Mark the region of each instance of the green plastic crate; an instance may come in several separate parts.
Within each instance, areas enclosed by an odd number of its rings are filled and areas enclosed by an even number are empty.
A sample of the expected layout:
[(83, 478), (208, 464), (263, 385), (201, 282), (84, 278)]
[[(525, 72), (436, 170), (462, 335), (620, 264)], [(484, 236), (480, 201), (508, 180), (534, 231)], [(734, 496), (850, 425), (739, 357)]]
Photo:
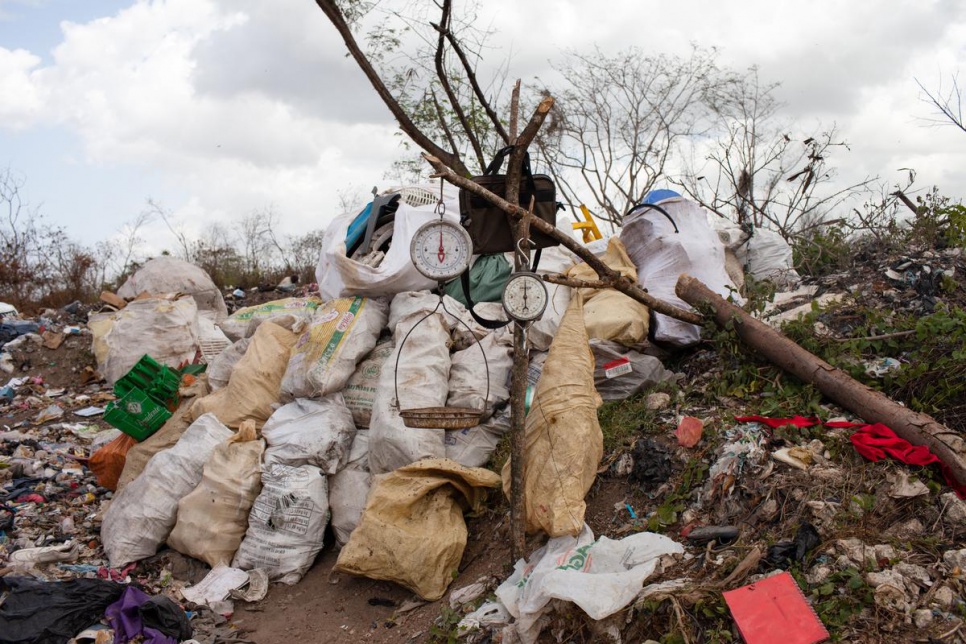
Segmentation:
[(114, 393), (119, 399), (133, 391), (139, 390), (151, 397), (154, 402), (162, 406), (166, 406), (176, 401), (181, 378), (178, 372), (164, 365), (160, 364), (148, 355), (144, 355), (132, 369), (114, 384)]
[(119, 399), (108, 403), (104, 416), (104, 420), (121, 431), (138, 441), (143, 441), (157, 431), (171, 417), (172, 412), (156, 402), (141, 389), (132, 389)]

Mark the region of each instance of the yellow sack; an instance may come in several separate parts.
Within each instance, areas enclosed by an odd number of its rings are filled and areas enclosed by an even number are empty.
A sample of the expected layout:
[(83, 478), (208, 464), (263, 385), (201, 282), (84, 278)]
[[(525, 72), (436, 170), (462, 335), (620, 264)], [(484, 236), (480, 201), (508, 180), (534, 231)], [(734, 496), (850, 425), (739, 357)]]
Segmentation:
[(335, 569), (341, 571), (374, 579), (393, 581), (411, 590), (429, 602), (441, 598), (455, 577), (466, 544), (467, 532), (463, 512), (469, 509), (478, 510), (484, 501), (486, 488), (499, 487), (500, 477), (485, 469), (464, 467), (449, 459), (425, 459), (390, 472), (375, 484), (368, 498), (361, 521), (340, 553)]
[(220, 564), (229, 565), (247, 530), (249, 512), (261, 488), (260, 461), (265, 448), (264, 441), (258, 437), (254, 420), (243, 421), (235, 436), (217, 446), (205, 466), (201, 483), (178, 503), (177, 522), (167, 541), (169, 546), (181, 553), (204, 561), (213, 567)]
[(244, 420), (251, 419), (256, 421), (256, 425), (259, 429), (273, 412), (272, 405), (278, 401), (280, 396), (280, 384), (288, 364), (291, 349), (298, 337), (290, 331), (268, 321), (258, 327), (245, 354), (234, 367), (227, 386), (197, 401), (191, 409), (192, 421), (211, 411), (224, 425), (237, 429)]
[[(626, 346), (634, 346), (647, 339), (649, 328), (649, 310), (647, 306), (614, 289), (585, 289), (578, 289), (584, 301), (584, 319), (589, 337), (617, 342)], [(638, 281), (637, 271), (624, 246), (618, 237), (610, 237), (606, 252), (601, 259), (607, 266), (623, 275), (631, 278), (635, 285)], [(584, 262), (571, 268), (567, 273), (569, 277), (584, 280), (595, 280), (599, 279), (595, 271)]]
[[(594, 386), (594, 361), (585, 327), (581, 297), (576, 294), (563, 318), (547, 357), (537, 385), (533, 403), (526, 419), (524, 481), (526, 528), (529, 533), (542, 531), (553, 537), (579, 534), (583, 526), (586, 507), (584, 499), (594, 480), (603, 452), (603, 439), (597, 416), (597, 408), (603, 403)], [(510, 459), (502, 470), (503, 490), (510, 497)]]
[(181, 401), (179, 407), (160, 429), (143, 441), (135, 445), (127, 452), (123, 470), (117, 484), (118, 493), (129, 483), (138, 477), (154, 455), (175, 445), (192, 422), (191, 408), (198, 398), (207, 396), (210, 392), (205, 373), (201, 374), (194, 383), (178, 390)]

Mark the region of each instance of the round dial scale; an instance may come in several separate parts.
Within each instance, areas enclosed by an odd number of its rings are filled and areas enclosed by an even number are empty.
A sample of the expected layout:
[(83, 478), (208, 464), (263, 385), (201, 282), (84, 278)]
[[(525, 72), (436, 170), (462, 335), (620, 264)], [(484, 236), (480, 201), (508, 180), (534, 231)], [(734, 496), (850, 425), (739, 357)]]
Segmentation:
[(505, 287), (502, 298), (503, 306), (509, 316), (515, 320), (523, 322), (530, 322), (538, 319), (543, 315), (548, 303), (548, 293), (543, 281), (537, 274), (530, 272), (518, 272), (510, 276)]
[(462, 274), (469, 266), (472, 250), (472, 242), (468, 232), (461, 225), (445, 220), (435, 220), (422, 225), (417, 230), (412, 240), (410, 249), (412, 260), (417, 270), (426, 277), (440, 282), (448, 281)]

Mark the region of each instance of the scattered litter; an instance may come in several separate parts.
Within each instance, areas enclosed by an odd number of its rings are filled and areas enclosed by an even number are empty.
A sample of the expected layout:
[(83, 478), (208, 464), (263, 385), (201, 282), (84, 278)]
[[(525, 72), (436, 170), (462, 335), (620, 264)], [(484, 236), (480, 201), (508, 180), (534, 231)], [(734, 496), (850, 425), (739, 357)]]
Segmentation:
[(888, 374), (897, 371), (902, 367), (901, 362), (891, 357), (886, 357), (871, 361), (865, 361), (865, 371), (866, 375), (877, 378), (881, 378)]
[(98, 416), (103, 414), (105, 410), (103, 407), (92, 406), (88, 406), (79, 410), (75, 410), (73, 413), (78, 416), (87, 418), (88, 417)]

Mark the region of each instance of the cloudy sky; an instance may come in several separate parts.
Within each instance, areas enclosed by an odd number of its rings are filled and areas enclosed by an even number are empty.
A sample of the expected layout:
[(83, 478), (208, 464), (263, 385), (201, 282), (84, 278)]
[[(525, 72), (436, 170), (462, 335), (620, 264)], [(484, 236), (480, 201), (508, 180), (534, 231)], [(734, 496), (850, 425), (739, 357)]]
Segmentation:
[[(391, 117), (345, 52), (343, 44), (312, 0), (0, 0), (0, 169), (8, 168), (25, 180), (23, 195), (53, 223), (65, 225), (72, 237), (89, 244), (112, 236), (144, 209), (147, 198), (160, 203), (187, 232), (201, 232), (209, 222), (228, 223), (249, 212), (270, 207), (281, 216), (282, 232), (294, 234), (322, 227), (339, 212), (340, 194), (364, 195), (374, 185), (386, 186), (385, 173), (401, 152)], [(565, 47), (578, 50), (597, 44), (611, 52), (634, 44), (647, 51), (686, 54), (691, 43), (721, 49), (721, 61), (739, 70), (757, 64), (763, 80), (780, 82), (785, 116), (805, 125), (835, 122), (852, 148), (837, 163), (844, 177), (879, 175), (886, 181), (898, 181), (900, 168), (916, 168), (920, 185), (934, 185), (957, 200), (966, 193), (966, 135), (948, 127), (928, 127), (934, 112), (924, 103), (915, 78), (931, 88), (947, 87), (966, 59), (966, 3), (959, 0), (868, 0), (791, 2), (770, 0), (662, 2), (658, 0), (483, 0), (481, 23), (494, 29), (493, 56), (511, 57), (510, 75), (525, 81), (545, 75)], [(161, 228), (152, 230), (151, 244), (174, 248), (174, 240)]]

